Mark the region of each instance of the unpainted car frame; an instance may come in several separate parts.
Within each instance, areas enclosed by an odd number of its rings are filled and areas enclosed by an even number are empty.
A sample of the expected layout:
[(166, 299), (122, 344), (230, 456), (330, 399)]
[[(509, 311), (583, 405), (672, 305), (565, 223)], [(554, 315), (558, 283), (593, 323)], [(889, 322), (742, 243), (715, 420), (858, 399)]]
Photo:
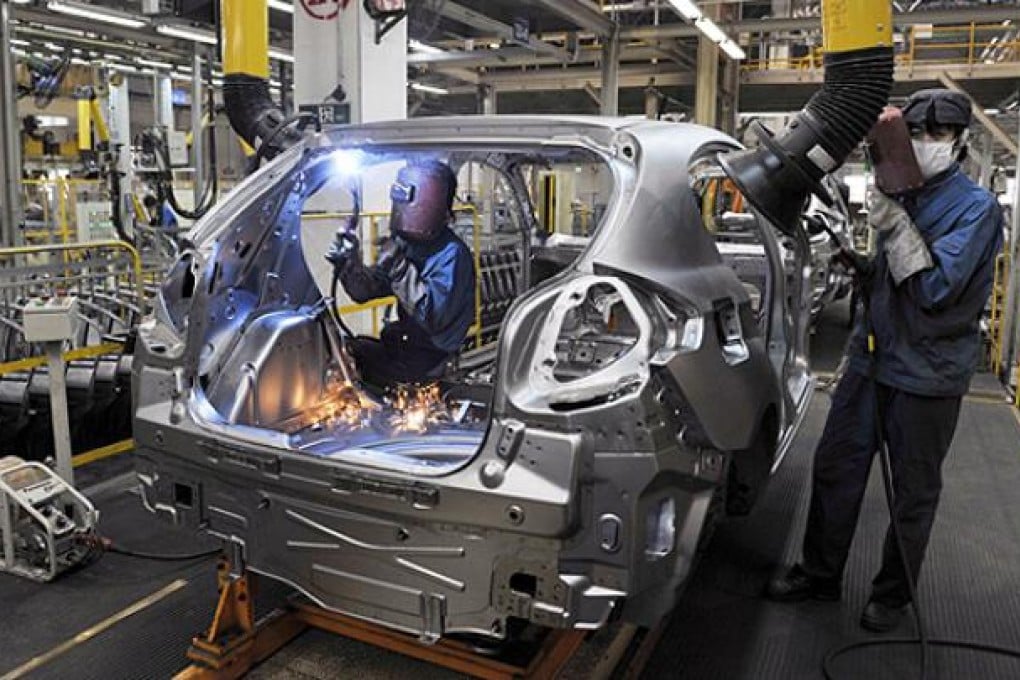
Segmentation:
[[(511, 618), (551, 627), (599, 628), (613, 615), (647, 626), (669, 611), (691, 569), (704, 526), (723, 507), (746, 512), (788, 449), (813, 391), (805, 355), (811, 300), (808, 238), (795, 236), (798, 260), (791, 280), (772, 229), (759, 216), (767, 275), (760, 316), (752, 312), (747, 288), (722, 258), (703, 224), (688, 169), (738, 145), (712, 128), (652, 122), (578, 118), (474, 117), (427, 119), (344, 127), (310, 137), (244, 182), (197, 226), (156, 302), (156, 312), (139, 327), (133, 378), (137, 467), (145, 507), (177, 525), (201, 529), (224, 540), (235, 566), (287, 582), (328, 608), (432, 639), (455, 632), (504, 638)], [(336, 335), (300, 249), (301, 205), (321, 184), (327, 156), (340, 148), (385, 154), (436, 154), (455, 161), (480, 160), (502, 173), (516, 193), (513, 208), (524, 225), (537, 226), (519, 166), (555, 154), (585, 154), (609, 167), (616, 185), (604, 221), (576, 262), (521, 296), (506, 317), (499, 340), (489, 418), (476, 453), (437, 466), (430, 459), (429, 438), (407, 456), (377, 458), (361, 450), (323, 458), (298, 450), (285, 434), (261, 425), (264, 412), (300, 409), (285, 393), (320, 391), (323, 364), (334, 359)], [(587, 295), (608, 293), (633, 321), (627, 346), (603, 366), (566, 380), (558, 374), (566, 320)]]

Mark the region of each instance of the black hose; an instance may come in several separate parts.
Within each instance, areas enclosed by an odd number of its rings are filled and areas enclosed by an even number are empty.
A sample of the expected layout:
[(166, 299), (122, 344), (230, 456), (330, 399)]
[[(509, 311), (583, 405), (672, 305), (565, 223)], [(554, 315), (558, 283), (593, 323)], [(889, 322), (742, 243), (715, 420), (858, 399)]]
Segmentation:
[(224, 104), (231, 125), (237, 134), (256, 150), (260, 158), (271, 159), (300, 140), (301, 136), (298, 131), (290, 128), (291, 124), (302, 117), (312, 115), (306, 113), (288, 118), (272, 100), (267, 79), (240, 73), (229, 73), (224, 76), (223, 90)]
[(886, 103), (893, 84), (894, 51), (888, 46), (825, 54), (825, 78), (823, 86), (781, 132), (774, 136), (756, 120), (752, 125), (762, 145), (758, 149), (729, 152), (719, 156), (720, 165), (749, 201), (778, 228), (788, 235), (797, 230), (805, 199), (813, 192), (828, 203), (833, 199), (819, 181), (841, 165), (874, 124)]
[(822, 662), (822, 671), (826, 680), (837, 680), (831, 666), (836, 658), (855, 650), (874, 647), (900, 645), (918, 645), (920, 658), (919, 680), (928, 680), (929, 647), (937, 647), (972, 650), (1020, 659), (1020, 649), (958, 639), (930, 639), (917, 596), (915, 580), (907, 559), (900, 526), (895, 514), (895, 494), (888, 443), (884, 435), (883, 415), (878, 392), (877, 373), (877, 361), (873, 344), (873, 331), (870, 306), (870, 289), (857, 280), (855, 287), (859, 289), (863, 312), (863, 321), (871, 358), (869, 377), (874, 393), (873, 405), (884, 490), (890, 519), (890, 526), (906, 578), (913, 617), (918, 633), (916, 637), (874, 639), (853, 642), (834, 649), (827, 653)]
[(122, 548), (115, 545), (110, 545), (104, 549), (106, 552), (134, 558), (154, 561), (175, 562), (189, 561), (205, 559), (218, 555), (222, 553), (222, 549), (216, 549), (197, 553), (187, 554), (167, 554), (153, 553)]

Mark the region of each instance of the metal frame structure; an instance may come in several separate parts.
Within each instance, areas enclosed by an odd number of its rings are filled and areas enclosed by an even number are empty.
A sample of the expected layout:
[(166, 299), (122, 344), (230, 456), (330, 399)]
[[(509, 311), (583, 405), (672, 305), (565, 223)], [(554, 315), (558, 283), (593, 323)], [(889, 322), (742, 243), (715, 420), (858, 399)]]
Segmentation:
[[(737, 144), (719, 132), (695, 126), (597, 119), (471, 117), (351, 126), (309, 139), (248, 180), (197, 226), (192, 244), (168, 279), (153, 316), (140, 326), (135, 359), (135, 437), (143, 499), (149, 510), (179, 525), (203, 528), (226, 542), (236, 574), (261, 573), (294, 585), (324, 607), (433, 640), (455, 631), (503, 638), (510, 616), (557, 628), (599, 628), (618, 607), (627, 621), (652, 625), (669, 609), (689, 572), (706, 517), (720, 511), (721, 488), (758, 492), (788, 448), (813, 390), (804, 355), (811, 303), (807, 236), (795, 240), (793, 266), (783, 262), (772, 228), (752, 216), (762, 235), (765, 278), (761, 320), (751, 314), (748, 290), (714, 245), (685, 169)], [(313, 394), (323, 365), (317, 338), (330, 333), (313, 311), (317, 296), (294, 238), (303, 200), (328, 175), (330, 154), (353, 151), (390, 158), (441, 153), (462, 162), (487, 158), (515, 188), (516, 212), (530, 226), (534, 211), (515, 163), (583, 153), (606, 164), (616, 185), (603, 223), (572, 266), (519, 298), (505, 319), (496, 356), (486, 432), (470, 455), (448, 459), (442, 441), (423, 436), (400, 457), (341, 449), (326, 456), (303, 454), (284, 433), (272, 429), (269, 400), (243, 401), (255, 394)], [(586, 296), (603, 296), (633, 321), (631, 350), (612, 354), (616, 339), (595, 340), (585, 355), (607, 356), (605, 368), (587, 368), (572, 382), (550, 369), (560, 358), (557, 319), (567, 319)], [(263, 381), (270, 374), (287, 375), (287, 389)], [(239, 361), (251, 366), (240, 374), (231, 367)], [(718, 394), (727, 394), (727, 408), (719, 409)]]

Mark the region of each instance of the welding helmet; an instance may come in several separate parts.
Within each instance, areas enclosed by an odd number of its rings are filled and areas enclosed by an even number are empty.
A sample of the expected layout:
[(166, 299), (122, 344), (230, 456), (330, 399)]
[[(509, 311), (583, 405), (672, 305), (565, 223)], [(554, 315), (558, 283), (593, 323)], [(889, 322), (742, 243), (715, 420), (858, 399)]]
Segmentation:
[(956, 128), (958, 133), (970, 126), (972, 119), (972, 108), (970, 99), (965, 95), (946, 89), (937, 88), (921, 90), (912, 95), (902, 109), (904, 120), (909, 127), (931, 130), (941, 127), (949, 127)]
[(424, 242), (436, 238), (449, 221), (457, 184), (456, 175), (446, 163), (434, 160), (409, 164), (400, 170), (390, 192), (392, 206), (390, 231), (411, 241)]

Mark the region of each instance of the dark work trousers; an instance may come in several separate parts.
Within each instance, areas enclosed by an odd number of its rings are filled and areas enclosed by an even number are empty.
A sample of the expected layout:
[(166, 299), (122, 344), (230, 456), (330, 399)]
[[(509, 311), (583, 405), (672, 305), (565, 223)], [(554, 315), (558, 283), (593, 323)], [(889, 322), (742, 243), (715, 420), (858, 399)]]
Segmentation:
[(436, 379), (441, 375), (449, 354), (436, 349), (417, 347), (403, 343), (397, 338), (392, 338), (384, 331), (383, 338), (379, 340), (366, 337), (357, 337), (350, 341), (350, 349), (358, 365), (363, 377), (367, 382), (380, 387), (387, 387), (402, 383), (425, 382)]
[[(877, 392), (883, 420), (883, 430), (889, 449), (895, 495), (895, 510), (909, 564), (916, 584), (929, 539), (942, 487), (941, 466), (951, 443), (957, 424), (962, 397), (924, 397), (874, 383), (869, 378), (849, 371), (835, 389), (825, 427), (815, 453), (811, 501), (803, 548), (803, 567), (810, 576), (836, 584), (841, 581), (865, 492), (872, 463), (878, 450), (874, 402)], [(891, 526), (886, 534), (880, 571), (873, 581), (871, 599), (891, 607), (899, 607), (909, 603), (909, 589)]]

